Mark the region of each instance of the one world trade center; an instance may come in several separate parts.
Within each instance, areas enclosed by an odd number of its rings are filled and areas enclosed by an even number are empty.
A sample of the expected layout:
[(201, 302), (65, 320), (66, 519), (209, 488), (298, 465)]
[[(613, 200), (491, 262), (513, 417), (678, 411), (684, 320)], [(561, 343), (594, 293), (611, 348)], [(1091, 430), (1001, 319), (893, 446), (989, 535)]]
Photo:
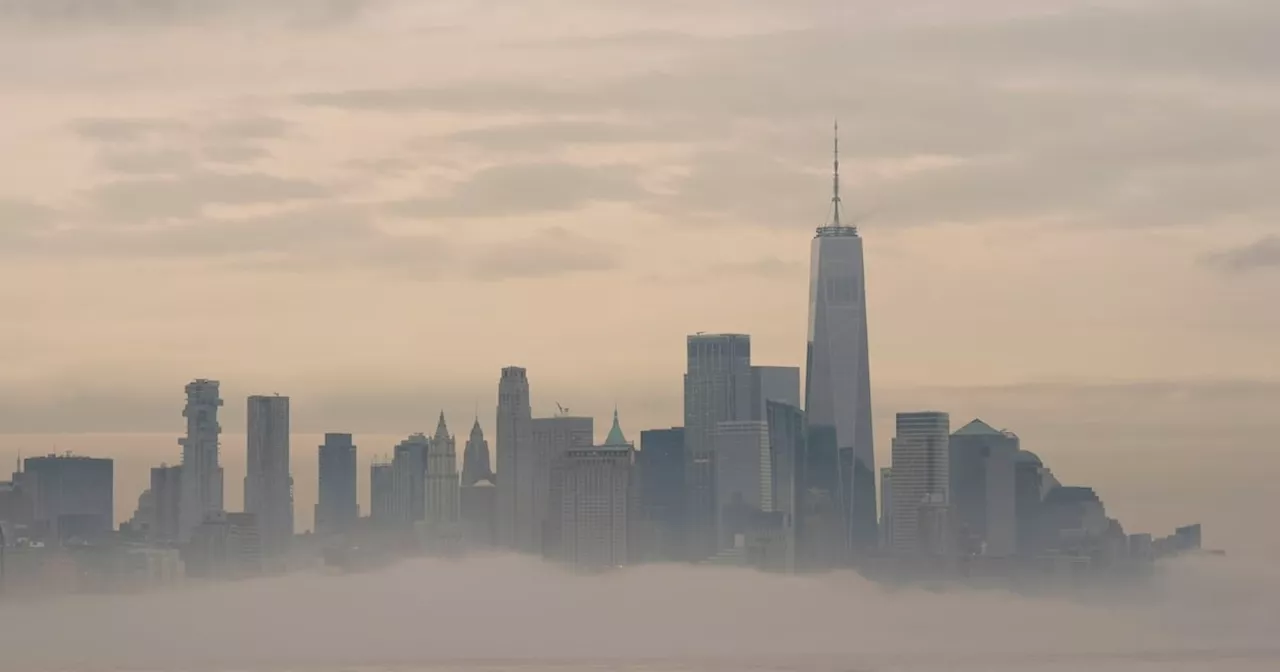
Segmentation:
[(827, 224), (818, 228), (812, 241), (805, 404), (808, 427), (805, 463), (799, 470), (805, 481), (799, 533), (811, 562), (834, 565), (856, 559), (875, 548), (878, 540), (871, 403), (863, 241), (854, 225), (841, 222), (838, 140), (837, 136), (833, 164), (832, 216)]

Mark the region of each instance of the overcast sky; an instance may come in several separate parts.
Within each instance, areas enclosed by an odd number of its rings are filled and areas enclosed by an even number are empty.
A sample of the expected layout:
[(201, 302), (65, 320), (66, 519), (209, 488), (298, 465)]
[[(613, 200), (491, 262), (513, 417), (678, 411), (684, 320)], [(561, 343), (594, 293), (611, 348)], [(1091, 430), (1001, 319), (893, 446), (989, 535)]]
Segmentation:
[[(1043, 446), (1079, 445), (1138, 464), (1152, 458), (1125, 435), (1182, 455), (1275, 447), (1280, 399), (1280, 131), (1280, 5), (1272, 0), (789, 0), (522, 0), (220, 0), (0, 0), (0, 434), (142, 432), (177, 435), (183, 383), (197, 376), (223, 380), (228, 432), (241, 431), (245, 394), (291, 394), (300, 432), (430, 430), (441, 407), (463, 433), (476, 407), (490, 429), (500, 366), (528, 366), (538, 414), (560, 403), (603, 420), (617, 402), (628, 430), (679, 424), (684, 335), (698, 330), (752, 333), (758, 363), (803, 365), (809, 240), (829, 212), (831, 120), (841, 120), (845, 204), (865, 236), (878, 445), (888, 446), (893, 412), (931, 406), (1009, 426)], [(8, 438), (4, 450), (44, 450), (44, 439)], [(1189, 461), (1182, 485), (1205, 465)]]

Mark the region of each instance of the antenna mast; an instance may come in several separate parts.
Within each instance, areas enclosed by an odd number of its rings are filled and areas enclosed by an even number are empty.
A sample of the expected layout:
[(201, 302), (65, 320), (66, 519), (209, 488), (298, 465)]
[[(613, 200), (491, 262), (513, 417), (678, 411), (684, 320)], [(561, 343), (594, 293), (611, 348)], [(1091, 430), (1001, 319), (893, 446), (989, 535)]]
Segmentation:
[(833, 192), (832, 198), (833, 212), (833, 226), (841, 227), (840, 214), (841, 201), (840, 192), (839, 165), (839, 142), (838, 119), (833, 124), (833, 182), (832, 186)]

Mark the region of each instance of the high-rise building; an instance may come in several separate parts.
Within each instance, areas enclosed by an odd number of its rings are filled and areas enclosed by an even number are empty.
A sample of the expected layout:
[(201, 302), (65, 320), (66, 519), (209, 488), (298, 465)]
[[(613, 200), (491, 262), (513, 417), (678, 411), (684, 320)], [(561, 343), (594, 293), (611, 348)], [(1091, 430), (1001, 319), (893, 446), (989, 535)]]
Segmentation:
[(768, 402), (779, 402), (798, 408), (802, 407), (800, 388), (800, 371), (799, 367), (781, 366), (759, 366), (753, 365), (751, 369), (752, 375), (752, 390), (753, 404), (756, 408), (752, 420), (765, 420)]
[(761, 514), (773, 511), (773, 489), (772, 456), (769, 443), (769, 427), (767, 422), (749, 420), (718, 423), (712, 436), (715, 472), (715, 482), (718, 522), (718, 550), (733, 547), (736, 535), (744, 535), (751, 531)]
[(185, 386), (186, 404), (183, 411), (187, 424), (185, 436), (177, 441), (183, 447), (181, 484), (182, 492), (179, 533), (180, 541), (188, 540), (192, 532), (207, 516), (220, 514), (224, 511), (223, 490), (223, 471), (219, 459), (219, 445), (220, 427), (217, 416), (223, 401), (219, 396), (219, 381), (198, 378)]
[(893, 499), (893, 482), (892, 467), (880, 468), (880, 547), (886, 550), (890, 548), (892, 537)]
[(685, 557), (685, 513), (684, 509), (686, 468), (684, 428), (669, 428), (641, 431), (640, 448), (634, 456), (639, 490), (638, 500), (640, 509), (634, 522), (641, 523), (651, 532), (645, 540), (644, 547), (648, 558), (664, 561), (678, 561)]
[(153, 526), (149, 536), (152, 541), (166, 543), (176, 542), (179, 538), (179, 530), (181, 499), (182, 490), (181, 485), (182, 468), (179, 464), (174, 466), (163, 465), (150, 469), (150, 490), (153, 496), (155, 509)]
[(423, 520), (425, 513), (425, 490), (426, 460), (431, 440), (419, 432), (411, 435), (396, 446), (392, 463), (392, 517), (398, 524), (411, 524)]
[(892, 512), (890, 549), (895, 555), (908, 556), (931, 554), (936, 548), (937, 539), (925, 538), (927, 533), (941, 534), (943, 529), (937, 521), (949, 500), (949, 414), (941, 412), (926, 411), (920, 412), (898, 413), (896, 417), (896, 435), (892, 442)]
[(615, 411), (613, 424), (603, 446), (574, 446), (558, 456), (554, 470), (557, 524), (553, 526), (559, 533), (555, 555), (562, 561), (576, 568), (586, 570), (604, 570), (629, 563), (629, 524), (633, 506), (633, 446), (625, 440)]
[(370, 468), (370, 518), (376, 525), (391, 525), (395, 518), (395, 490), (394, 467), (393, 463), (375, 461)]
[(496, 485), (487, 479), (460, 487), (460, 514), (462, 525), (462, 538), (469, 546), (485, 548), (493, 546), (496, 541)]
[(531, 469), (532, 418), (530, 400), (530, 388), (526, 369), (512, 366), (502, 369), (499, 387), (496, 428), (497, 491), (496, 496), (496, 518), (497, 542), (499, 546), (515, 549), (520, 547), (517, 529), (521, 516), (521, 503), (532, 500), (532, 478), (524, 473), (521, 468)]
[(686, 474), (687, 559), (696, 561), (711, 557), (718, 549), (717, 530), (718, 522), (713, 436), (719, 422), (750, 421), (757, 417), (759, 408), (753, 394), (755, 378), (752, 371), (750, 337), (744, 334), (700, 334), (687, 336), (687, 366), (684, 378), (684, 395)]
[(357, 501), (357, 447), (354, 443), (352, 435), (347, 433), (325, 433), (323, 442), (318, 449), (318, 501), (315, 507), (315, 530), (317, 534), (327, 535), (346, 531), (359, 518), (359, 509)]
[(463, 465), (461, 483), (465, 486), (474, 485), (482, 480), (493, 481), (493, 474), (490, 459), (489, 446), (485, 438), (477, 416), (474, 422), (469, 438), (464, 448)]
[(591, 448), (594, 442), (594, 419), (589, 417), (567, 415), (567, 409), (562, 409), (561, 414), (550, 418), (534, 418), (531, 422), (531, 448), (526, 452), (529, 459), (521, 460), (519, 477), (528, 482), (520, 487), (520, 511), (517, 526), (518, 548), (524, 552), (545, 555), (552, 553), (551, 546), (557, 541), (556, 534), (548, 532), (548, 526), (559, 522), (554, 516), (552, 492), (553, 470), (559, 459), (572, 449)]
[(454, 437), (449, 434), (443, 411), (441, 412), (436, 430), (429, 444), (426, 461), (425, 504), (425, 513), (424, 520), (432, 524), (453, 524), (459, 521), (459, 476), (457, 471), (456, 446)]
[(804, 415), (798, 406), (780, 401), (767, 401), (765, 420), (768, 428), (772, 478), (772, 502), (774, 511), (782, 514), (782, 523), (786, 532), (790, 567), (794, 567), (800, 507), (800, 495), (804, 488), (804, 476), (806, 425)]
[(810, 484), (814, 487), (831, 490), (847, 528), (847, 545), (855, 558), (877, 544), (875, 467), (873, 443), (863, 242), (855, 225), (842, 222), (837, 138), (833, 176), (832, 219), (827, 225), (818, 228), (811, 247), (808, 340), (806, 372), (805, 412), (810, 426), (808, 446), (813, 461), (826, 464), (827, 482)]
[(101, 537), (114, 529), (114, 496), (113, 463), (112, 459), (75, 456), (68, 454), (26, 458), (23, 462), (24, 472), (34, 478), (36, 485), (34, 511), (36, 524), (47, 526), (49, 539), (64, 541), (75, 539), (90, 540)]
[(1015, 556), (1017, 549), (1016, 481), (1015, 468), (1019, 451), (1019, 438), (1011, 432), (997, 430), (976, 418), (952, 434), (949, 441), (950, 462), (949, 467), (951, 516), (958, 543), (963, 554), (1002, 557)]
[(287, 550), (294, 533), (293, 485), (290, 468), (290, 408), (289, 397), (277, 395), (254, 395), (247, 399), (247, 452), (244, 494), (244, 512), (254, 514), (261, 537), (263, 555), (269, 557), (276, 556)]

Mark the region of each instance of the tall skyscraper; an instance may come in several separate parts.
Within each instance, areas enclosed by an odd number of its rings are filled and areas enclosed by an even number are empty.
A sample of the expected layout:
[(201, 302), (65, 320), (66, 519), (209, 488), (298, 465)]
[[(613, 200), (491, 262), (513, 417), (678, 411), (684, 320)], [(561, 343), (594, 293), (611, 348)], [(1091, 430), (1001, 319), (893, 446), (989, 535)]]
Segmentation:
[(793, 552), (799, 509), (799, 498), (804, 488), (804, 466), (806, 453), (805, 446), (806, 436), (804, 415), (798, 406), (780, 401), (767, 401), (765, 419), (768, 429), (772, 479), (772, 502), (774, 511), (784, 514), (784, 521), (789, 531)]
[(641, 431), (640, 449), (635, 456), (637, 477), (639, 484), (639, 519), (651, 532), (644, 545), (649, 558), (665, 561), (677, 561), (684, 558), (686, 546), (684, 501), (686, 496), (685, 477), (686, 464), (684, 431), (682, 427)]
[(522, 481), (519, 506), (520, 511), (517, 527), (518, 548), (528, 553), (546, 555), (552, 552), (551, 547), (557, 540), (554, 534), (548, 534), (547, 527), (558, 522), (554, 515), (554, 501), (551, 494), (554, 466), (571, 449), (591, 448), (594, 442), (594, 418), (567, 415), (567, 409), (562, 409), (561, 414), (550, 418), (534, 418), (531, 423), (531, 447), (526, 453), (529, 459), (521, 461), (519, 477)]
[(512, 366), (502, 369), (499, 387), (496, 428), (497, 492), (496, 516), (497, 544), (502, 547), (518, 548), (517, 526), (520, 515), (521, 493), (525, 494), (524, 500), (531, 499), (532, 480), (521, 472), (521, 467), (531, 468), (531, 455), (527, 455), (531, 447), (531, 426), (532, 420), (529, 382), (525, 368)]
[(914, 556), (934, 552), (940, 540), (926, 537), (929, 529), (941, 534), (946, 526), (925, 524), (949, 503), (949, 414), (941, 412), (926, 411), (921, 412), (898, 413), (896, 417), (896, 435), (892, 442), (892, 512), (890, 549), (895, 555)]
[(182, 413), (187, 422), (186, 436), (177, 441), (183, 447), (181, 484), (182, 498), (180, 509), (180, 541), (187, 541), (194, 530), (208, 516), (224, 512), (223, 491), (223, 471), (219, 461), (219, 446), (220, 426), (216, 415), (223, 402), (219, 395), (219, 381), (198, 378), (185, 386), (186, 404)]
[(318, 447), (318, 501), (315, 507), (315, 530), (317, 534), (328, 535), (347, 530), (359, 518), (359, 509), (357, 501), (357, 448), (350, 433), (325, 433), (323, 444)]
[(490, 459), (489, 446), (485, 438), (477, 416), (471, 430), (469, 438), (464, 449), (462, 477), (462, 486), (469, 486), (474, 485), (482, 480), (493, 480), (493, 474)]
[(828, 464), (829, 476), (826, 483), (812, 485), (832, 491), (845, 519), (848, 546), (854, 557), (877, 545), (874, 447), (873, 443), (863, 243), (854, 225), (842, 223), (837, 138), (833, 169), (832, 220), (817, 230), (811, 246), (811, 275), (806, 376), (805, 410), (810, 429), (808, 446), (812, 457)]
[(370, 468), (370, 519), (379, 526), (392, 524), (395, 518), (394, 503), (394, 472), (392, 463), (374, 461)]
[(718, 423), (754, 420), (758, 411), (753, 393), (754, 378), (751, 365), (750, 337), (743, 334), (696, 334), (687, 337), (687, 367), (684, 379), (684, 396), (686, 472), (687, 560), (698, 561), (711, 557), (717, 550), (717, 511), (713, 435)]
[(276, 556), (288, 549), (294, 533), (292, 479), (290, 469), (290, 405), (288, 397), (277, 395), (254, 395), (247, 399), (247, 452), (244, 494), (244, 512), (254, 514), (257, 521), (264, 557)]
[(719, 422), (712, 436), (714, 454), (718, 550), (733, 547), (736, 535), (748, 535), (761, 513), (773, 512), (773, 477), (768, 424), (762, 420)]
[(423, 519), (425, 514), (425, 494), (426, 460), (431, 441), (420, 432), (411, 435), (395, 447), (392, 465), (392, 515), (396, 523), (410, 525)]
[(625, 439), (615, 410), (612, 428), (602, 446), (574, 446), (558, 456), (553, 470), (556, 524), (549, 527), (558, 531), (559, 539), (553, 544), (557, 557), (571, 566), (586, 570), (603, 570), (627, 564), (629, 560), (630, 519), (633, 514), (633, 446)]
[(443, 411), (441, 411), (435, 433), (430, 441), (426, 461), (425, 502), (425, 513), (424, 520), (433, 524), (453, 524), (459, 522), (459, 478), (457, 467), (455, 438), (449, 434)]
[(950, 463), (949, 467), (950, 497), (954, 526), (962, 552), (966, 554), (1005, 557), (1015, 555), (1017, 550), (1016, 464), (1019, 451), (1019, 438), (1011, 432), (997, 430), (976, 418), (952, 434), (949, 441)]
[(753, 365), (751, 369), (752, 373), (752, 387), (753, 403), (757, 407), (751, 420), (766, 420), (767, 402), (778, 402), (801, 408), (800, 371), (799, 367), (781, 366), (763, 366)]
[(179, 537), (179, 529), (181, 505), (181, 480), (182, 468), (179, 464), (174, 466), (162, 465), (151, 469), (150, 485), (155, 507), (154, 523), (149, 535), (152, 541), (169, 543), (176, 542)]
[(73, 539), (94, 540), (114, 530), (114, 472), (112, 459), (66, 455), (25, 458), (22, 470), (33, 477), (36, 485), (34, 508), (36, 522), (47, 526), (51, 540), (64, 541)]

